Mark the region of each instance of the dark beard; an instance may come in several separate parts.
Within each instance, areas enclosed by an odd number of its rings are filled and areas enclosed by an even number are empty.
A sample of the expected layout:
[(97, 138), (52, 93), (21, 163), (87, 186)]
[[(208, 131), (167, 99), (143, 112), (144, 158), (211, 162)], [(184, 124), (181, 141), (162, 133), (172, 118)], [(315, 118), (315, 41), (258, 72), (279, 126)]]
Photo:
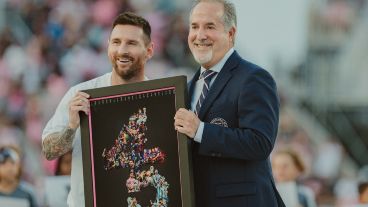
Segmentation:
[(127, 81), (131, 79), (137, 75), (139, 70), (135, 64), (131, 66), (128, 70), (124, 71), (117, 71), (118, 74), (122, 79)]
[(117, 64), (114, 62), (113, 64), (115, 72), (120, 76), (123, 80), (128, 81), (133, 78), (142, 70), (143, 66), (141, 58), (135, 59), (129, 56), (124, 56), (122, 57), (129, 58), (130, 58), (132, 62), (133, 62), (131, 66), (128, 70), (124, 71), (120, 71), (118, 68)]

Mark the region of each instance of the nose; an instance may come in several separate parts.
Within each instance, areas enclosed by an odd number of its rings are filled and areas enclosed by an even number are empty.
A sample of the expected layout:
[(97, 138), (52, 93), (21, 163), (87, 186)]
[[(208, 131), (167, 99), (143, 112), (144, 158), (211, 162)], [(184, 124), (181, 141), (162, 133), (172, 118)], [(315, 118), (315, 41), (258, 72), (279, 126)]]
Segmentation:
[(203, 41), (201, 40), (206, 40), (207, 39), (207, 35), (204, 29), (203, 28), (199, 28), (197, 31), (196, 36), (197, 39)]
[(123, 44), (119, 45), (119, 47), (117, 49), (118, 54), (122, 54), (127, 53), (126, 45), (124, 44)]

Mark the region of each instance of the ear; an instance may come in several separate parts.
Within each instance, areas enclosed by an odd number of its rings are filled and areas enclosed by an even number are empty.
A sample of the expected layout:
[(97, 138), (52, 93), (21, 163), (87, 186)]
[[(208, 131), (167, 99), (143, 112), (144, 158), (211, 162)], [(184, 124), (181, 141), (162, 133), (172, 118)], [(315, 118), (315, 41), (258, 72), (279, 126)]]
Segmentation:
[(235, 26), (233, 26), (229, 29), (228, 34), (230, 39), (232, 43), (233, 45), (235, 41), (235, 37), (236, 31), (237, 30)]
[(110, 39), (109, 37), (107, 40), (106, 51), (109, 51)]
[(151, 58), (153, 56), (154, 52), (154, 46), (153, 42), (150, 42), (147, 46), (147, 52), (146, 56), (147, 60)]

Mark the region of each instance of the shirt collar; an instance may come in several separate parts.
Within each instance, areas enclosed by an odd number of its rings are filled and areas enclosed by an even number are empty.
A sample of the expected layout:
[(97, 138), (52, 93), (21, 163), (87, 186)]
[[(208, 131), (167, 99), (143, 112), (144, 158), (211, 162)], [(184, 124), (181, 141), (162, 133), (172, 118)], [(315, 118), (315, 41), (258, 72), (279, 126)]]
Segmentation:
[[(111, 84), (112, 80), (112, 76), (111, 78), (112, 74), (112, 72), (109, 72), (107, 76), (106, 82), (107, 80), (107, 86), (112, 86), (112, 82)], [(144, 81), (146, 81), (151, 80), (146, 76), (144, 76)]]
[[(217, 72), (217, 74), (219, 73), (225, 64), (228, 59), (234, 51), (234, 48), (231, 48), (218, 63), (213, 66), (214, 67), (212, 67), (208, 69), (216, 72)], [(201, 66), (200, 72), (202, 73), (203, 72), (206, 70), (205, 68)]]

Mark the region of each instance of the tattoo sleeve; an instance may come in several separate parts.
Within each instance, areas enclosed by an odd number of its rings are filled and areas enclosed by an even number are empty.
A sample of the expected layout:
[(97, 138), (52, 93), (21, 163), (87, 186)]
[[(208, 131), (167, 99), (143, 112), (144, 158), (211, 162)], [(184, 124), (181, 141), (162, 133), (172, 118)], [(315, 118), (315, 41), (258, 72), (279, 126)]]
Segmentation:
[(76, 130), (75, 130), (68, 127), (63, 130), (63, 131), (50, 134), (43, 140), (42, 145), (42, 149), (43, 153), (47, 160), (52, 160), (57, 158), (64, 154), (72, 149), (72, 145)]

